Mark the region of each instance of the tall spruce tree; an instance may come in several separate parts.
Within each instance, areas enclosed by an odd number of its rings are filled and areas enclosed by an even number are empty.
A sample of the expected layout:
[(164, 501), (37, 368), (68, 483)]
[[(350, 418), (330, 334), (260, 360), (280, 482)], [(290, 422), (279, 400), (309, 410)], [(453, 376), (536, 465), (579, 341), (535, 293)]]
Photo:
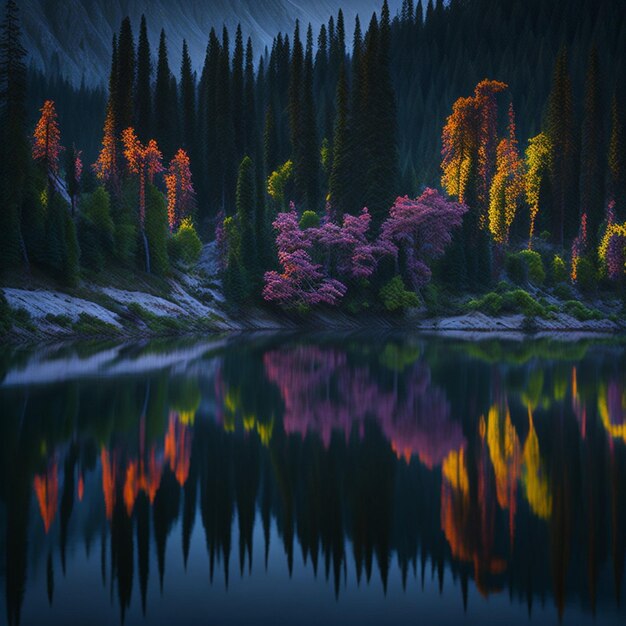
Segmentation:
[(595, 46), (591, 51), (589, 59), (585, 91), (583, 124), (582, 126), (580, 171), (581, 211), (587, 213), (587, 225), (590, 242), (594, 249), (598, 239), (599, 229), (604, 217), (605, 183), (605, 161), (603, 110), (603, 102), (601, 90), (601, 80), (598, 54)]
[(231, 99), (235, 146), (235, 151), (237, 162), (240, 162), (244, 155), (245, 145), (244, 91), (244, 54), (243, 39), (241, 26), (239, 23), (236, 32), (232, 63), (232, 95)]
[(136, 101), (136, 121), (135, 125), (138, 138), (143, 143), (147, 142), (153, 136), (152, 111), (152, 63), (150, 46), (147, 33), (146, 17), (142, 14), (141, 21), (137, 53), (137, 78)]
[(567, 50), (563, 48), (559, 53), (555, 66), (551, 93), (549, 97), (547, 116), (546, 133), (551, 140), (552, 150), (551, 161), (552, 165), (551, 180), (553, 194), (552, 215), (552, 236), (554, 241), (561, 245), (575, 236), (578, 228), (579, 218), (576, 183), (576, 145), (572, 85), (569, 74)]
[(183, 140), (183, 145), (192, 160), (192, 166), (195, 162), (196, 152), (196, 86), (187, 44), (186, 40), (183, 40), (180, 89), (182, 118)]
[(608, 157), (609, 181), (609, 190), (610, 198), (615, 201), (617, 215), (620, 220), (626, 219), (626, 135), (624, 129), (625, 118), (624, 111), (624, 107), (617, 90), (615, 90), (612, 100), (611, 107), (611, 127)]
[(256, 270), (258, 264), (257, 260), (255, 235), (256, 229), (255, 222), (257, 199), (255, 188), (255, 167), (250, 157), (245, 156), (239, 167), (236, 192), (236, 211), (241, 239), (242, 263), (250, 282)]
[(28, 163), (28, 149), (25, 132), (27, 79), (25, 62), (26, 52), (22, 44), (22, 38), (17, 4), (12, 0), (8, 0), (0, 37), (0, 191), (3, 206), (0, 212), (0, 270), (14, 265), (19, 262), (20, 254), (27, 261), (26, 250), (21, 233), (21, 214)]
[(172, 93), (172, 76), (169, 65), (166, 37), (164, 30), (162, 30), (160, 36), (154, 101), (155, 125), (154, 132), (157, 141), (163, 153), (164, 160), (169, 161), (172, 157), (176, 149), (176, 120), (173, 116)]
[(244, 152), (252, 157), (256, 157), (258, 140), (256, 129), (257, 119), (255, 98), (256, 88), (256, 83), (254, 69), (254, 56), (252, 42), (251, 38), (248, 38), (246, 47), (245, 68), (245, 94), (244, 101), (245, 105), (244, 118)]
[(347, 211), (350, 205), (351, 173), (350, 135), (348, 126), (349, 102), (347, 79), (345, 68), (345, 64), (341, 64), (337, 88), (336, 103), (336, 116), (333, 145), (333, 162), (331, 171), (329, 189), (330, 201), (335, 211), (341, 215)]
[(306, 198), (306, 172), (304, 171), (301, 134), (302, 126), (302, 94), (304, 61), (303, 50), (300, 35), (300, 24), (296, 21), (291, 62), (288, 98), (288, 108), (292, 161), (294, 165), (294, 200), (298, 205)]
[[(206, 133), (203, 141), (206, 153), (205, 162), (205, 169), (202, 177), (206, 179), (206, 207), (205, 211), (206, 217), (213, 216), (221, 205), (221, 189), (222, 181), (220, 171), (221, 167), (220, 150), (218, 143), (218, 133), (217, 104), (219, 95), (218, 90), (221, 52), (221, 44), (214, 29), (210, 30), (209, 41), (205, 69), (206, 83), (203, 87), (206, 101), (206, 109), (198, 111), (203, 118), (206, 126)], [(202, 211), (203, 203), (199, 203)]]
[(301, 174), (303, 178), (305, 195), (305, 208), (314, 211), (318, 210), (319, 193), (320, 155), (317, 136), (315, 106), (313, 92), (313, 37), (311, 25), (308, 26), (307, 39), (302, 86), (301, 114), (300, 135), (302, 146), (301, 150), (302, 164)]
[(135, 118), (135, 92), (136, 66), (135, 47), (130, 19), (126, 16), (121, 24), (118, 47), (118, 65), (116, 99), (116, 119), (121, 131), (134, 126)]
[(218, 71), (216, 111), (217, 147), (219, 152), (218, 169), (218, 177), (219, 205), (224, 213), (230, 215), (234, 210), (237, 173), (236, 150), (234, 134), (233, 113), (231, 93), (230, 51), (228, 29), (224, 27), (223, 32)]

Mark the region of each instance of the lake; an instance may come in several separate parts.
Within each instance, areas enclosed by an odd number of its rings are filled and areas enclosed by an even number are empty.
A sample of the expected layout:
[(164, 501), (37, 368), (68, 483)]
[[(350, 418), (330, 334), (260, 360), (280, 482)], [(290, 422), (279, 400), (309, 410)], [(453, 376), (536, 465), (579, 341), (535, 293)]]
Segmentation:
[(0, 619), (10, 624), (402, 624), (507, 623), (622, 624), (626, 618), (626, 343), (616, 340), (461, 340), (377, 333), (341, 335), (318, 334), (314, 336), (273, 334), (131, 344), (86, 344), (0, 349)]

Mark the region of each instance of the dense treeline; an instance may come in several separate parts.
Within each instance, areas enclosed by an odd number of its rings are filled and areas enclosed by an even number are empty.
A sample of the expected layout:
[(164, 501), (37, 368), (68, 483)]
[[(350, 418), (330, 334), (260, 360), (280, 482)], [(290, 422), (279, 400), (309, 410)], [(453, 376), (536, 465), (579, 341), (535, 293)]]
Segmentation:
[[(167, 235), (154, 219), (144, 220), (146, 197), (159, 205), (157, 189), (167, 195), (172, 233), (184, 217), (192, 215), (201, 235), (211, 239), (216, 228), (231, 297), (244, 301), (260, 297), (264, 271), (278, 267), (272, 227), (275, 216), (294, 202), (300, 214), (315, 213), (301, 228), (341, 226), (344, 214), (356, 216), (367, 206), (371, 224), (362, 236), (377, 248), (373, 285), (359, 287), (356, 297), (365, 301), (396, 276), (414, 290), (423, 285), (411, 280), (412, 249), (395, 251), (395, 271), (381, 258), (382, 228), (397, 195), (414, 195), (440, 182), (440, 150), (444, 150), (442, 186), (449, 194), (470, 209), (445, 259), (435, 267), (435, 274), (453, 287), (483, 288), (499, 277), (509, 242), (526, 238), (550, 241), (572, 266), (571, 276), (576, 281), (580, 260), (584, 271), (602, 271), (608, 250), (618, 249), (624, 236), (619, 225), (626, 211), (626, 185), (623, 88), (619, 83), (626, 57), (626, 20), (618, 0), (558, 2), (477, 0), (423, 3), (406, 0), (399, 16), (390, 16), (387, 3), (364, 24), (357, 20), (349, 42), (341, 10), (316, 32), (298, 23), (293, 33), (278, 34), (272, 47), (259, 57), (241, 31), (210, 30), (202, 72), (196, 74), (184, 42), (181, 68), (169, 66), (167, 33), (162, 31), (157, 51), (151, 49), (144, 17), (136, 34), (127, 18), (112, 42), (112, 59), (102, 146), (95, 170), (106, 190), (111, 221), (109, 255), (151, 270), (151, 247), (166, 258)], [(92, 162), (95, 120), (85, 120), (85, 112), (102, 111), (101, 94), (36, 77), (30, 80), (30, 95), (40, 101), (56, 97), (64, 134)], [(4, 83), (27, 83), (16, 15), (5, 27)], [(25, 149), (27, 106), (23, 87), (16, 94), (4, 89), (6, 129), (10, 127), (11, 99), (19, 102), (21, 132), (13, 138)], [(463, 99), (478, 85), (471, 108), (493, 118), (481, 128), (461, 123)], [(186, 210), (174, 209), (182, 193), (171, 178), (177, 156), (188, 164)], [(450, 182), (450, 165), (458, 155), (465, 167), (467, 194)], [(333, 280), (326, 252), (310, 241), (297, 259), (310, 252)], [(24, 228), (15, 228), (14, 247), (26, 261), (29, 247)], [(479, 91), (485, 77), (504, 82), (486, 101)], [(130, 152), (122, 134), (131, 127), (141, 149)], [(454, 139), (475, 144), (461, 157)], [(79, 239), (95, 242), (103, 234), (82, 235), (78, 217)], [(82, 191), (91, 192), (96, 183), (85, 175)], [(99, 246), (82, 257), (107, 257)], [(163, 180), (157, 178), (163, 162), (172, 164)], [(8, 58), (19, 47), (19, 69)], [(11, 252), (5, 265), (17, 262), (19, 254)], [(323, 275), (304, 277), (329, 285)], [(506, 128), (510, 143), (499, 149)], [(84, 123), (84, 143), (75, 127)], [(169, 259), (156, 264), (167, 272)], [(285, 276), (294, 270), (281, 261)], [(430, 210), (417, 202), (413, 211)], [(106, 259), (90, 264), (101, 268)]]

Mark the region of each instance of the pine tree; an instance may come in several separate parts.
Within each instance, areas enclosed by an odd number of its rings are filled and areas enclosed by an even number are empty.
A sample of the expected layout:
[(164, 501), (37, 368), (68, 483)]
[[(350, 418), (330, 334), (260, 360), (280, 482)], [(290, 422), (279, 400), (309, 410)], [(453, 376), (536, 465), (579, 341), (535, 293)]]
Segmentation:
[(604, 218), (604, 208), (605, 192), (604, 188), (605, 172), (604, 160), (605, 156), (603, 119), (600, 69), (597, 50), (593, 48), (589, 58), (585, 94), (583, 124), (582, 128), (580, 181), (581, 189), (581, 211), (587, 214), (589, 242), (594, 249), (598, 240), (600, 226)]
[(244, 88), (244, 51), (241, 25), (239, 24), (236, 31), (235, 42), (232, 64), (232, 116), (234, 129), (235, 151), (236, 158), (238, 163), (243, 157), (245, 148)]
[(191, 63), (186, 40), (183, 41), (180, 91), (181, 89), (181, 102), (183, 134), (183, 146), (190, 155), (193, 164), (196, 156), (196, 106), (195, 97), (196, 87)]
[(28, 158), (28, 148), (25, 131), (27, 78), (25, 61), (26, 52), (23, 46), (17, 5), (14, 0), (8, 0), (0, 38), (0, 195), (3, 205), (0, 214), (0, 270), (14, 265), (19, 261), (21, 251), (23, 259), (27, 262), (26, 250), (21, 233), (21, 209), (24, 196)]
[(264, 159), (266, 171), (270, 172), (275, 170), (279, 164), (279, 142), (273, 105), (271, 101), (266, 110), (264, 126)]
[(344, 63), (340, 68), (336, 99), (336, 116), (333, 145), (333, 160), (329, 188), (330, 201), (334, 209), (340, 215), (346, 212), (349, 206), (349, 195), (351, 187), (350, 135), (348, 127), (348, 119), (349, 111), (347, 78)]
[(303, 52), (300, 36), (300, 22), (296, 21), (291, 62), (291, 67), (288, 97), (289, 101), (288, 107), (292, 160), (294, 164), (294, 182), (295, 196), (294, 201), (299, 205), (306, 196), (306, 174), (303, 167), (302, 142), (301, 140), (303, 67), (304, 63)]
[(319, 193), (319, 174), (320, 166), (319, 148), (317, 140), (316, 117), (314, 106), (313, 87), (313, 40), (312, 29), (310, 24), (307, 33), (307, 40), (302, 88), (301, 115), (301, 127), (300, 134), (302, 146), (302, 172), (305, 194), (305, 208), (314, 211), (318, 209)]
[(231, 214), (234, 208), (237, 172), (232, 103), (231, 96), (231, 83), (229, 41), (228, 30), (224, 27), (220, 54), (217, 89), (216, 94), (217, 99), (216, 104), (216, 144), (218, 151), (218, 177), (219, 205), (226, 215)]
[(568, 58), (566, 50), (562, 49), (558, 56), (554, 72), (553, 82), (548, 104), (546, 131), (552, 145), (551, 164), (552, 168), (551, 179), (553, 195), (552, 218), (552, 235), (555, 242), (561, 245), (575, 236), (579, 225), (576, 186), (576, 158), (574, 116), (572, 88), (568, 70)]
[(135, 64), (135, 48), (130, 19), (127, 17), (122, 21), (119, 38), (118, 49), (118, 65), (116, 95), (116, 118), (120, 131), (133, 126), (135, 117), (135, 73), (136, 69)]
[(257, 143), (256, 122), (257, 124), (256, 114), (255, 91), (256, 85), (254, 69), (254, 56), (252, 42), (251, 38), (248, 38), (246, 49), (245, 74), (245, 102), (244, 125), (245, 134), (244, 149), (244, 153), (255, 157), (257, 150)]
[(145, 15), (142, 15), (141, 20), (140, 31), (137, 54), (137, 78), (136, 101), (136, 128), (139, 139), (143, 142), (148, 141), (152, 136), (152, 63), (150, 46), (147, 33), (147, 28)]
[(154, 103), (155, 124), (154, 133), (157, 141), (163, 150), (164, 158), (170, 160), (176, 150), (176, 121), (173, 117), (172, 106), (172, 75), (169, 67), (166, 37), (163, 29), (160, 36)]
[(257, 199), (255, 189), (255, 169), (252, 161), (247, 155), (241, 162), (238, 174), (236, 196), (236, 212), (241, 240), (242, 264), (248, 276), (252, 277), (258, 265), (257, 260), (255, 236), (256, 229), (255, 219)]
[(626, 219), (626, 136), (624, 130), (624, 109), (621, 104), (619, 96), (616, 89), (612, 99), (611, 110), (611, 129), (608, 158), (609, 174), (609, 189), (610, 197), (616, 202), (616, 213), (619, 220)]

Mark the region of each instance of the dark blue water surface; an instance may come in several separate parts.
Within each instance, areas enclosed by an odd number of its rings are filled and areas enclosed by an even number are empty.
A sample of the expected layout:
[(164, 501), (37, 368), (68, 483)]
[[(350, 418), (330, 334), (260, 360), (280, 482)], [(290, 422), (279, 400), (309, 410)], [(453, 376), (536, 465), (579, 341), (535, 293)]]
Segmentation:
[(347, 336), (259, 336), (131, 345), (85, 345), (0, 350), (0, 619), (10, 624), (457, 624), (622, 624), (626, 619), (626, 346), (620, 340), (461, 340), (359, 334)]

